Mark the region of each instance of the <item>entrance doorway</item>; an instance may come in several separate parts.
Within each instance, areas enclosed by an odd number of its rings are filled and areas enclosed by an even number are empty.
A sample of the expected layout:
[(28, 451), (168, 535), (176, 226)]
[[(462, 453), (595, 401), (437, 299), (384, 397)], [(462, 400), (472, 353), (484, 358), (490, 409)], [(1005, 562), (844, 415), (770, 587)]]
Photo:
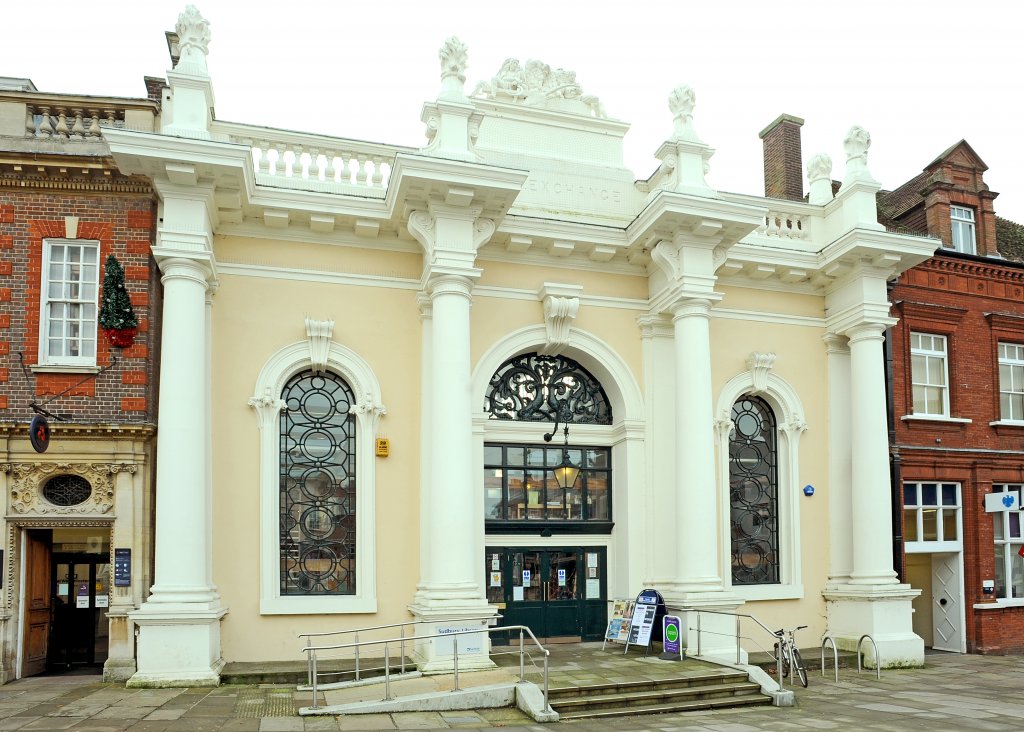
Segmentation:
[(606, 547), (554, 547), (536, 548), (514, 547), (490, 547), (485, 559), (489, 601), (501, 607), (502, 618), (498, 625), (526, 625), (542, 640), (601, 640), (607, 620), (606, 595)]
[(960, 552), (938, 553), (915, 553), (906, 555), (906, 579), (913, 587), (921, 590), (920, 596), (913, 601), (913, 631), (924, 639), (926, 647), (946, 651), (961, 653), (965, 652), (963, 591)]
[(20, 676), (31, 676), (46, 672), (82, 671), (99, 673), (108, 654), (109, 624), (107, 616), (111, 583), (109, 529), (96, 527), (79, 529), (26, 529), (23, 662)]

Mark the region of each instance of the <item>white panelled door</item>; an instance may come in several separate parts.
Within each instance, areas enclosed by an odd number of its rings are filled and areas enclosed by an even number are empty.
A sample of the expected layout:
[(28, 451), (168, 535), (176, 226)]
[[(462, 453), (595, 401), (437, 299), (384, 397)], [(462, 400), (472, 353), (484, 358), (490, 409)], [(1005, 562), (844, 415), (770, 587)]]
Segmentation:
[(933, 649), (962, 653), (965, 652), (963, 626), (963, 605), (961, 571), (961, 555), (957, 553), (934, 553), (932, 559)]

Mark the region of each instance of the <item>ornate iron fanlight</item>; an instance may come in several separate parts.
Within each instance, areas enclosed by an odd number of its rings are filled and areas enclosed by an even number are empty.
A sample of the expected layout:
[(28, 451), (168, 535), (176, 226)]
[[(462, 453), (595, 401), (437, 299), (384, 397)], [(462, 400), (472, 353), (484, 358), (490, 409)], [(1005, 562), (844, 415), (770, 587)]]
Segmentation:
[(529, 353), (514, 357), (503, 364), (491, 378), (484, 407), (492, 419), (523, 421), (556, 421), (580, 423), (611, 424), (612, 418), (610, 405), (606, 394), (598, 381), (580, 364), (569, 358)]

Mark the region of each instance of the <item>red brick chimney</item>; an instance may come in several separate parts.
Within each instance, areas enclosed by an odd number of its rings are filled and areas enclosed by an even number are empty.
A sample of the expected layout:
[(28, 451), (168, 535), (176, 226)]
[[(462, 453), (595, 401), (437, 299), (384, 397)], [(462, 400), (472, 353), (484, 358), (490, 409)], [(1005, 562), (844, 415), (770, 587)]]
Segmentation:
[(765, 196), (769, 198), (796, 200), (803, 200), (803, 181), (800, 127), (805, 123), (803, 119), (783, 113), (758, 134), (763, 141), (764, 159), (764, 184)]

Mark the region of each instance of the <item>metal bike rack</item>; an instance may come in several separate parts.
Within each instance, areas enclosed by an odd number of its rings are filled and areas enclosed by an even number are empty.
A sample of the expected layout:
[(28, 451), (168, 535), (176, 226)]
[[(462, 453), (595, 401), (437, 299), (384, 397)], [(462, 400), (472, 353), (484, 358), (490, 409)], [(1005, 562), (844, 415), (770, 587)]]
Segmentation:
[(875, 652), (876, 670), (876, 679), (880, 679), (880, 675), (881, 661), (877, 645), (874, 640), (870, 635), (866, 634), (859, 639), (857, 646), (857, 655), (858, 673), (862, 672), (861, 649), (861, 645), (865, 639), (870, 640)]
[[(825, 676), (826, 667), (825, 664), (825, 649), (826, 645), (831, 644), (834, 658), (834, 665), (835, 683), (839, 683), (838, 660), (838, 650), (834, 639), (827, 634), (823, 639), (821, 646), (821, 672), (822, 676)], [(876, 652), (876, 659), (877, 657), (877, 650)]]

